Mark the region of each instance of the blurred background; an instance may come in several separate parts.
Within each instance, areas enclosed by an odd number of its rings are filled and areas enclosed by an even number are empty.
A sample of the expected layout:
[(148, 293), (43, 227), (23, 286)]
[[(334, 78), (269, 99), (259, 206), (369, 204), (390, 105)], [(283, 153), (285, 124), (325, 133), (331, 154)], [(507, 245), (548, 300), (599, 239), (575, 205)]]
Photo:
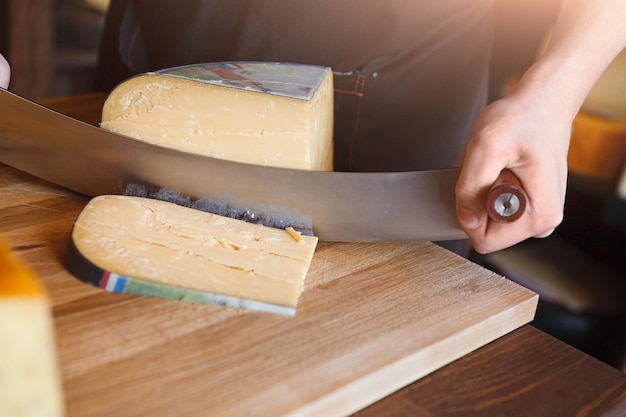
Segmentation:
[[(539, 293), (541, 297), (534, 325), (573, 346), (619, 369), (626, 369), (626, 55), (622, 53), (605, 73), (589, 96), (574, 123), (569, 158), (570, 175), (564, 222), (550, 238), (531, 240), (489, 256), (472, 255), (473, 260)], [(33, 100), (94, 92), (94, 76), (99, 64), (99, 51), (109, 0), (3, 0), (0, 4), (0, 51), (12, 65), (11, 91)], [(491, 99), (495, 100), (513, 88), (517, 79), (536, 58), (545, 44), (557, 15), (561, 0), (495, 0), (495, 41), (491, 70)]]

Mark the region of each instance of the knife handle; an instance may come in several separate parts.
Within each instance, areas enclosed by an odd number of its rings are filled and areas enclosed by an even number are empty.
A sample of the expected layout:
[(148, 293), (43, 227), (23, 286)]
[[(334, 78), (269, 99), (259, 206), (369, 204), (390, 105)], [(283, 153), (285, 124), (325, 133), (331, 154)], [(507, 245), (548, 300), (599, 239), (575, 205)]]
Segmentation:
[(487, 198), (487, 209), (489, 217), (495, 222), (504, 223), (508, 223), (513, 222), (522, 216), (525, 210), (527, 202), (527, 196), (522, 186), (520, 181), (514, 173), (508, 169), (504, 169), (489, 190)]

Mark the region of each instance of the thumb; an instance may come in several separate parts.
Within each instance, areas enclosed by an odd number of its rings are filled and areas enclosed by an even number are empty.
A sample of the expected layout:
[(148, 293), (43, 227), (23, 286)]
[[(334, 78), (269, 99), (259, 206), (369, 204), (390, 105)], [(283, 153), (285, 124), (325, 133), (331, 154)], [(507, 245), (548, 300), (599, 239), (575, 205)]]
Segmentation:
[(488, 214), (486, 209), (487, 193), (489, 189), (493, 184), (500, 172), (496, 169), (488, 169), (487, 164), (475, 164), (468, 158), (461, 168), (461, 173), (457, 182), (456, 189), (456, 207), (457, 219), (462, 228), (471, 235), (471, 231), (485, 228), (488, 221)]

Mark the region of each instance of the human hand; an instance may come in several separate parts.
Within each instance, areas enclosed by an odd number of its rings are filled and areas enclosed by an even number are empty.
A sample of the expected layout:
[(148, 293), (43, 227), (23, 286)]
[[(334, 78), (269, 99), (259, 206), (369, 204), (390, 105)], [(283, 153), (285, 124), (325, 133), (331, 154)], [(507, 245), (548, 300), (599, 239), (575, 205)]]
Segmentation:
[(4, 88), (5, 89), (8, 87), (10, 79), (10, 67), (8, 63), (4, 57), (0, 53), (0, 88)]
[[(561, 114), (538, 101), (529, 100), (514, 94), (493, 103), (485, 109), (476, 122), (473, 134), (466, 148), (461, 174), (456, 189), (458, 221), (468, 236), (475, 250), (480, 253), (488, 253), (508, 247), (531, 237), (545, 237), (551, 234), (558, 224), (562, 221), (567, 177), (567, 153), (570, 135), (571, 120), (566, 113)], [(513, 223), (499, 223), (489, 219), (486, 207), (487, 192), (504, 168), (511, 170), (519, 179), (528, 197), (525, 213)]]

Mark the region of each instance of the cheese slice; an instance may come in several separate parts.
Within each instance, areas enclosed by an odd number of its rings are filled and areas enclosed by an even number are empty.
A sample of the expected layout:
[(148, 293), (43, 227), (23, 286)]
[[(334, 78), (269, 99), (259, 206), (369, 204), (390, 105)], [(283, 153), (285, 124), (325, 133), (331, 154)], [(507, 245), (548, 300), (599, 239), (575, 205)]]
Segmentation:
[(278, 167), (330, 171), (333, 167), (333, 78), (330, 68), (297, 64), (240, 62), (193, 65), (138, 75), (123, 82), (110, 93), (103, 107), (101, 127), (140, 140), (193, 153), (241, 162)]
[[(230, 305), (228, 299), (249, 300), (259, 303), (240, 303), (236, 306), (264, 310), (259, 305), (287, 306), (293, 311), (304, 288), (304, 282), (318, 239), (312, 236), (302, 236), (298, 242), (285, 230), (253, 224), (149, 198), (125, 196), (100, 196), (91, 200), (75, 221), (72, 233), (72, 242), (79, 254), (103, 272), (91, 283), (113, 291), (134, 293), (203, 302)], [(81, 272), (75, 263), (65, 261), (71, 272), (80, 278), (93, 276), (93, 271)], [(229, 298), (204, 298), (197, 294), (212, 294)]]
[(52, 317), (49, 298), (30, 270), (13, 255), (4, 243), (0, 241), (0, 417), (59, 417), (64, 415), (64, 404), (57, 359)]

